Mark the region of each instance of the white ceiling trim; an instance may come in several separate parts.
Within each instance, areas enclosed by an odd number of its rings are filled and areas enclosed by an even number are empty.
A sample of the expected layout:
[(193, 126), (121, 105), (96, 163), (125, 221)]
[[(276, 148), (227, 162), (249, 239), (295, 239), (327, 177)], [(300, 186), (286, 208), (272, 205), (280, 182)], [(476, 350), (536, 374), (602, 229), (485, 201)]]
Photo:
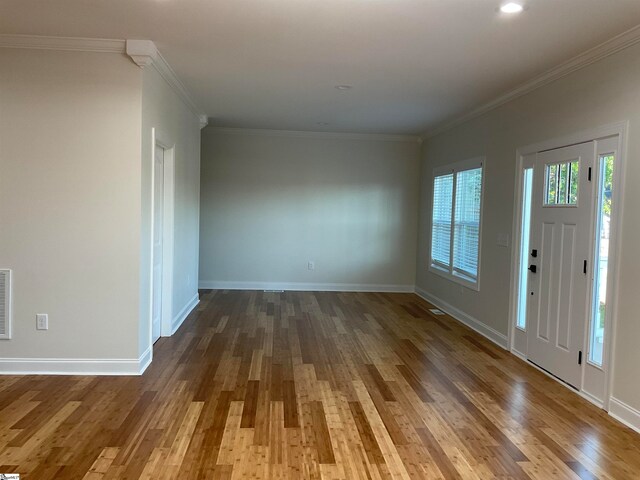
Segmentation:
[(491, 101), (484, 104), (454, 119), (427, 131), (421, 138), (425, 139), (433, 137), (465, 122), (479, 116), (561, 78), (635, 44), (640, 42), (640, 25), (629, 30), (606, 41), (532, 79), (516, 88), (505, 93)]
[(208, 123), (208, 116), (200, 110), (184, 85), (179, 79), (164, 57), (158, 51), (158, 55), (152, 65), (172, 89), (176, 92), (178, 96), (199, 120), (201, 129), (205, 127)]
[(152, 65), (160, 75), (198, 119), (200, 123), (200, 129), (208, 124), (208, 117), (199, 109), (184, 85), (179, 79), (171, 67), (161, 54), (153, 41), (147, 40), (126, 40), (126, 53), (136, 64), (142, 68)]
[(126, 40), (126, 53), (139, 67), (143, 68), (152, 64), (157, 59), (159, 52), (153, 41), (148, 40)]
[(11, 48), (43, 49), (50, 50), (83, 51), (109, 53), (119, 53), (121, 54), (125, 52), (125, 41), (113, 39), (79, 38), (67, 37), (34, 36), (28, 35), (0, 35), (0, 47)]
[[(148, 40), (130, 40), (83, 38), (22, 35), (0, 35), (0, 48), (17, 48), (50, 50), (79, 51), (105, 53), (128, 54), (137, 65), (141, 67), (151, 64), (185, 104), (196, 116), (200, 123), (200, 129), (208, 124), (208, 117), (199, 109), (184, 85), (158, 50), (153, 42)], [(129, 44), (133, 44), (133, 51), (129, 52)]]
[(223, 127), (210, 127), (209, 130), (216, 133), (234, 135), (269, 136), (299, 138), (329, 139), (350, 140), (372, 140), (392, 142), (402, 142), (421, 143), (423, 139), (419, 136), (379, 134), (357, 133), (330, 132), (310, 131), (285, 130), (265, 129), (251, 129)]

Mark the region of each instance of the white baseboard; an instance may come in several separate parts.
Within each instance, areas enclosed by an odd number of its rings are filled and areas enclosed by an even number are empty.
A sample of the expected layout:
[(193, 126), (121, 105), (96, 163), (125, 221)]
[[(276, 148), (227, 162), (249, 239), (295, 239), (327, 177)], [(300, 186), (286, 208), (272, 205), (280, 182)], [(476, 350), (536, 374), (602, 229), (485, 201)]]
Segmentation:
[(146, 350), (140, 357), (138, 361), (139, 365), (139, 371), (138, 375), (142, 375), (146, 370), (151, 363), (153, 358), (153, 347), (151, 344)]
[(462, 323), (493, 342), (504, 349), (508, 349), (508, 341), (507, 336), (488, 326), (471, 316), (421, 288), (416, 285), (415, 293), (422, 298), (448, 314), (456, 320)]
[(609, 414), (616, 419), (625, 425), (637, 432), (640, 433), (640, 411), (613, 397), (610, 397)]
[(305, 291), (332, 291), (355, 292), (369, 292), (414, 293), (414, 285), (401, 285), (367, 284), (335, 283), (271, 282), (245, 282), (223, 281), (199, 281), (199, 288), (203, 289), (224, 290), (272, 290)]
[(172, 321), (171, 335), (173, 335), (180, 327), (184, 321), (192, 311), (199, 303), (199, 295), (197, 292), (194, 296), (176, 316)]
[(126, 375), (141, 375), (151, 362), (152, 350), (150, 346), (138, 359), (69, 359), (47, 358), (0, 358), (0, 375), (115, 375), (119, 376)]

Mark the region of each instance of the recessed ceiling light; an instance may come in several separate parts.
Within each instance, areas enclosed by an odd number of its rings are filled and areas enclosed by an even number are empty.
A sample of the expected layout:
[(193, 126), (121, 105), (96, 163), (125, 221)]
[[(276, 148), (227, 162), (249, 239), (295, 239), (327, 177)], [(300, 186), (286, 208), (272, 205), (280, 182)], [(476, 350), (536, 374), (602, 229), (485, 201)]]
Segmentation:
[(348, 85), (344, 84), (346, 85), (336, 85), (335, 88), (342, 91), (349, 90), (353, 88), (353, 86), (352, 85)]
[(500, 11), (503, 13), (513, 14), (522, 12), (524, 8), (521, 4), (513, 2), (509, 2), (500, 6)]

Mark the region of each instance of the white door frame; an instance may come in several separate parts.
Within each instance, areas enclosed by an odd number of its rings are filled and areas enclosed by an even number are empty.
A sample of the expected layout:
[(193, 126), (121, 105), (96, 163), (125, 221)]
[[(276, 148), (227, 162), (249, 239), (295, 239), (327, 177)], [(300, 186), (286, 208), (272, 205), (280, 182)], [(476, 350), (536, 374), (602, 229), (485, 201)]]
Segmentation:
[(163, 255), (162, 285), (161, 289), (162, 295), (161, 330), (160, 334), (162, 337), (171, 336), (172, 328), (174, 249), (174, 206), (175, 176), (175, 143), (156, 129), (152, 128), (151, 137), (152, 145), (150, 158), (151, 164), (150, 178), (151, 184), (151, 198), (150, 253), (150, 274), (149, 305), (149, 344), (152, 345), (153, 300), (153, 242), (154, 220), (153, 215), (155, 203), (153, 183), (155, 176), (155, 151), (157, 145), (164, 149), (164, 171), (163, 179), (164, 183), (163, 194)]
[[(516, 152), (516, 162), (514, 208), (512, 231), (511, 273), (508, 336), (508, 347), (511, 352), (520, 357), (526, 359), (526, 352), (520, 352), (514, 349), (514, 333), (517, 320), (519, 269), (522, 213), (521, 208), (523, 198), (522, 185), (523, 158), (530, 154), (585, 142), (618, 136), (618, 147), (613, 182), (613, 208), (611, 222), (611, 235), (609, 257), (609, 286), (607, 305), (610, 309), (605, 326), (605, 355), (603, 362), (605, 377), (605, 392), (603, 404), (599, 404), (595, 399), (581, 391), (577, 393), (609, 412), (615, 365), (615, 351), (618, 310), (618, 287), (620, 267), (621, 229), (623, 214), (624, 183), (623, 181), (626, 164), (628, 129), (628, 121), (623, 121), (518, 148)], [(595, 240), (595, 230), (591, 235)]]

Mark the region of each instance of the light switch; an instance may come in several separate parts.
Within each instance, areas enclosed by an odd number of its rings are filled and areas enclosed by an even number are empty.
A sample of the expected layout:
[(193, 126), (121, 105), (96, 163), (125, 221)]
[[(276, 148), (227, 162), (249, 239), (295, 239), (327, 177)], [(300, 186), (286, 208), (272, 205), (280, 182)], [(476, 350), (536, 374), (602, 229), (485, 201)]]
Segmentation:
[(499, 233), (497, 239), (497, 245), (503, 247), (509, 247), (509, 243), (510, 237), (509, 239), (509, 234), (505, 233)]

